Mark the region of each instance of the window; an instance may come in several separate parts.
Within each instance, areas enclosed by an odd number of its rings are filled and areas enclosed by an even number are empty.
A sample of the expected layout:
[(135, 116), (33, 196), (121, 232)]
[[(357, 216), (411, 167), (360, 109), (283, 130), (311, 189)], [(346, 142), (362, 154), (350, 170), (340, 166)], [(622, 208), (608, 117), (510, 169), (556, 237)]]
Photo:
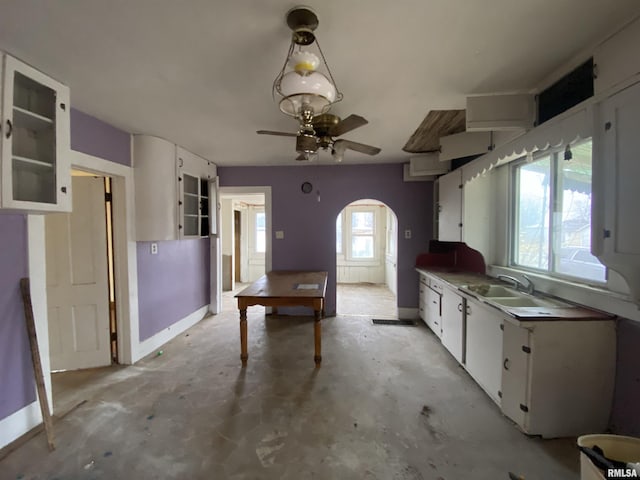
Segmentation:
[(255, 216), (255, 226), (256, 236), (255, 251), (258, 253), (266, 253), (266, 217), (264, 212), (257, 212)]
[(373, 259), (374, 255), (375, 212), (371, 211), (353, 211), (351, 214), (351, 257), (354, 259)]
[(513, 166), (514, 194), (514, 224), (512, 242), (513, 247), (512, 264), (523, 267), (596, 282), (606, 282), (606, 269), (590, 252), (591, 218), (592, 144), (589, 140), (571, 147), (571, 152), (560, 149), (544, 152), (529, 162), (518, 162)]

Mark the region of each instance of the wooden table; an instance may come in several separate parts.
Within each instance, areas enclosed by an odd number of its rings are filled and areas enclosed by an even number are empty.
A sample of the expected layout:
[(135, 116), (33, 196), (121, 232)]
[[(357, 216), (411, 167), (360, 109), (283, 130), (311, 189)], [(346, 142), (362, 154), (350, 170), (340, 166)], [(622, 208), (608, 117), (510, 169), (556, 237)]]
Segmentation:
[(328, 273), (317, 271), (271, 271), (234, 296), (238, 299), (238, 306), (240, 313), (241, 359), (243, 368), (247, 365), (248, 354), (247, 349), (247, 307), (255, 305), (261, 305), (267, 307), (273, 307), (276, 313), (278, 307), (291, 306), (304, 306), (314, 308), (314, 334), (315, 352), (314, 359), (316, 366), (320, 366), (321, 360), (321, 319), (324, 315), (324, 304)]

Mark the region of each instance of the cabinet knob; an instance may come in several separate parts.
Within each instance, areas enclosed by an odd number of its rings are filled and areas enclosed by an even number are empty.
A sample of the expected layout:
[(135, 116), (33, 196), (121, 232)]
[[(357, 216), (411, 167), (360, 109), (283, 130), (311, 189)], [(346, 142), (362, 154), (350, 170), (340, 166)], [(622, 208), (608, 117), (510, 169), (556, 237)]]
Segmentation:
[(458, 311), (461, 312), (462, 312), (462, 303), (459, 303), (458, 306)]
[(503, 364), (504, 369), (508, 371), (509, 369), (509, 359), (507, 358), (505, 358)]
[(66, 194), (67, 192), (67, 188), (66, 186), (62, 186), (61, 188), (61, 192)]
[(11, 120), (7, 119), (6, 124), (7, 122), (7, 131), (5, 135), (7, 139), (11, 137), (12, 133), (13, 126)]
[(60, 108), (64, 111), (66, 111), (66, 104), (64, 103), (60, 103)]

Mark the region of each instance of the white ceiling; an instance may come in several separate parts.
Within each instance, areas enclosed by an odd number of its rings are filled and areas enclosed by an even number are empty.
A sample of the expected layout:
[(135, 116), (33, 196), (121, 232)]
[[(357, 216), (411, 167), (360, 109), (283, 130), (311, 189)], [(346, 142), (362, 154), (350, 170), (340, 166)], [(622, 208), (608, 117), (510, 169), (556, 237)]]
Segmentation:
[[(284, 0), (0, 0), (0, 47), (70, 86), (73, 106), (129, 132), (162, 136), (221, 165), (286, 165), (295, 163), (294, 138), (257, 136), (256, 129), (296, 131), (296, 121), (280, 113), (271, 95), (272, 83), (284, 61), (291, 35), (283, 16), (296, 3)], [(410, 156), (401, 149), (429, 110), (464, 108), (466, 94), (524, 91), (536, 89), (567, 62), (581, 55), (640, 13), (638, 0), (384, 0), (308, 0), (320, 20), (316, 33), (344, 100), (331, 110), (342, 117), (356, 112), (371, 123), (343, 137), (383, 148), (375, 158), (348, 150), (344, 163), (403, 162)], [(332, 163), (329, 153), (322, 153), (317, 163)]]

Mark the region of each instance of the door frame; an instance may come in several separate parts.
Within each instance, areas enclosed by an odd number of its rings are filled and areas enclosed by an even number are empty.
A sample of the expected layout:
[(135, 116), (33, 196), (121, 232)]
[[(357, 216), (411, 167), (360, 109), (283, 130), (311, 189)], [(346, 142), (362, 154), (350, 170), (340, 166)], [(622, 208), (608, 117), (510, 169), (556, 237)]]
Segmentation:
[[(255, 194), (261, 194), (264, 196), (266, 220), (266, 233), (265, 272), (272, 271), (272, 201), (271, 186), (221, 186), (219, 189), (219, 197), (225, 196)], [(218, 258), (218, 268), (221, 277), (222, 259), (222, 250), (220, 247), (217, 252)], [(222, 283), (219, 281), (217, 294), (218, 298), (222, 298)]]
[[(135, 205), (133, 168), (77, 151), (70, 151), (70, 167), (112, 178), (113, 204), (114, 267), (118, 342), (118, 361), (122, 364), (132, 364), (140, 358), (139, 349), (139, 326), (137, 292), (137, 260), (135, 236)], [(38, 342), (50, 409), (53, 409), (49, 352), (49, 342), (47, 308), (45, 238), (44, 215), (28, 214), (28, 242), (29, 274)]]

